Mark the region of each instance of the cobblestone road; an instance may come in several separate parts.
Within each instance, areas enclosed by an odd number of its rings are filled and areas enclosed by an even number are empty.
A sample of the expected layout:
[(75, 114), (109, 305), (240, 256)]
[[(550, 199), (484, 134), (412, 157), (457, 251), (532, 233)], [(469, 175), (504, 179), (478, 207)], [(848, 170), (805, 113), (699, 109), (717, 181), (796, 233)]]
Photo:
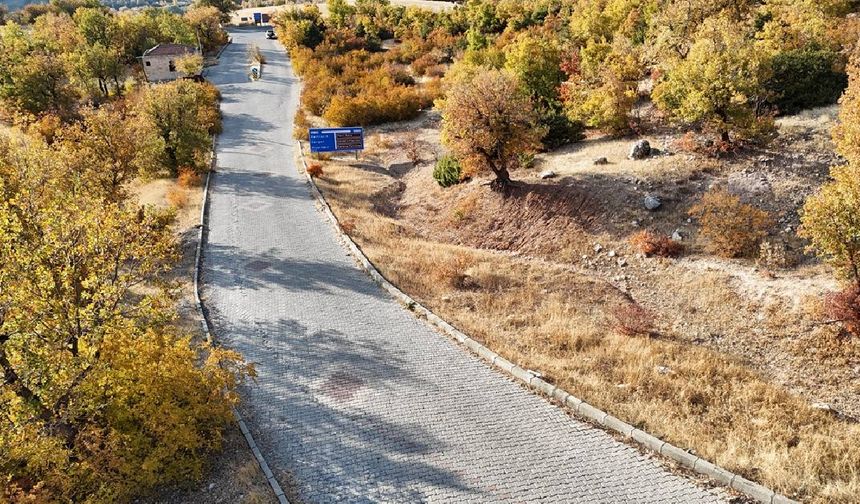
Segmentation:
[[(299, 502), (612, 502), (719, 502), (725, 497), (718, 491), (705, 491), (689, 480), (672, 474), (655, 461), (601, 431), (579, 421), (491, 369), (402, 309), (357, 268), (316, 206), (303, 179), (294, 168), (292, 124), (299, 85), (276, 42), (265, 40), (262, 31), (238, 31), (209, 78), (223, 91), (224, 132), (219, 140), (217, 173), (213, 176), (208, 240), (204, 258), (204, 291), (220, 342), (238, 350), (257, 365), (258, 380), (244, 388), (246, 417), (276, 475)], [(246, 52), (250, 43), (258, 43), (268, 60), (260, 82), (248, 82)]]

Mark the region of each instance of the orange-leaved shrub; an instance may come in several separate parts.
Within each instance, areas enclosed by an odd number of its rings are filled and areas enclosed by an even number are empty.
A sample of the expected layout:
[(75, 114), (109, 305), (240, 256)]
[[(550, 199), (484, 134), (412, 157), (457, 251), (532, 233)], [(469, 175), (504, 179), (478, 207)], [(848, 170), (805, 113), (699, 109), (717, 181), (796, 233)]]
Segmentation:
[(755, 252), (760, 241), (767, 236), (768, 230), (773, 224), (773, 217), (766, 211), (742, 202), (739, 197), (731, 194), (720, 188), (707, 191), (699, 203), (690, 208), (689, 215), (697, 219), (700, 225), (699, 236), (705, 240), (705, 249), (711, 253), (728, 258), (741, 257)]
[(824, 310), (827, 317), (835, 321), (840, 322), (845, 331), (849, 334), (855, 337), (860, 337), (860, 286), (852, 285), (843, 290), (830, 294), (824, 298)]
[(611, 314), (613, 318), (613, 329), (620, 334), (627, 336), (651, 336), (654, 332), (654, 325), (655, 317), (651, 312), (637, 303), (630, 301), (630, 302), (618, 304), (612, 310)]
[(322, 164), (318, 163), (312, 163), (307, 166), (306, 171), (311, 177), (315, 178), (319, 177), (323, 175), (323, 169)]
[(421, 76), (426, 74), (428, 69), (435, 66), (439, 64), (439, 61), (435, 54), (427, 53), (415, 60), (411, 63), (411, 67), (415, 74)]
[(179, 174), (177, 178), (177, 182), (180, 187), (187, 188), (195, 187), (201, 185), (202, 181), (202, 175), (192, 168), (183, 167), (179, 169)]
[(676, 241), (665, 235), (646, 230), (642, 230), (631, 237), (630, 242), (636, 249), (647, 256), (676, 257), (682, 254), (685, 248), (683, 244)]
[(188, 195), (186, 191), (180, 188), (175, 187), (171, 187), (166, 193), (165, 198), (167, 202), (171, 207), (179, 209), (184, 208), (188, 203), (189, 199)]

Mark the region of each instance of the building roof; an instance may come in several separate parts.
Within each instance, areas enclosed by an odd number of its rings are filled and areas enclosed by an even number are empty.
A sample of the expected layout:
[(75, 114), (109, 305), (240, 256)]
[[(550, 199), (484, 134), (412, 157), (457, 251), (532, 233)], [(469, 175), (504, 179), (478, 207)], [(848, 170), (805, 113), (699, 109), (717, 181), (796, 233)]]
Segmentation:
[(190, 45), (180, 44), (166, 43), (164, 44), (159, 44), (145, 51), (143, 56), (180, 56), (188, 54), (193, 54), (197, 52), (196, 48)]

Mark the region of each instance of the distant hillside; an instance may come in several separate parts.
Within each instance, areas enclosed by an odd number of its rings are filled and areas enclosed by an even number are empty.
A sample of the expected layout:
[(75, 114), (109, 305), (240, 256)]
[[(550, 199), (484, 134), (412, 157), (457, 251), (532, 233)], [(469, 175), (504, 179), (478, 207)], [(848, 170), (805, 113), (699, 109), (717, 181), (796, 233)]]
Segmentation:
[[(167, 7), (180, 8), (190, 3), (190, 0), (101, 0), (102, 5), (116, 9), (129, 8), (140, 8), (149, 6), (154, 7)], [(19, 9), (28, 4), (34, 4), (47, 3), (51, 0), (0, 0), (0, 5), (4, 6), (11, 12)]]
[(19, 9), (25, 5), (33, 3), (48, 3), (48, 0), (4, 0), (0, 1), (0, 5), (6, 6), (9, 11), (13, 11)]

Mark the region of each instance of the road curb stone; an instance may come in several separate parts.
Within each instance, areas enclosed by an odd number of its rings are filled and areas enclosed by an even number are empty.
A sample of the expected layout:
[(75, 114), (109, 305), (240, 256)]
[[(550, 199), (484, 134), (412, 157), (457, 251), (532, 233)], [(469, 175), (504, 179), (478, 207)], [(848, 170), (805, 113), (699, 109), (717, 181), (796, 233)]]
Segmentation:
[(557, 395), (565, 397), (563, 404), (579, 416), (588, 419), (609, 430), (630, 438), (640, 445), (693, 471), (764, 504), (800, 504), (798, 502), (718, 466), (628, 424), (589, 404), (566, 391), (556, 388), (546, 393), (547, 388), (552, 386), (532, 373), (508, 361), (477, 341), (457, 329), (402, 291), (386, 279), (369, 260), (354, 241), (345, 233), (327, 201), (311, 176), (306, 171), (307, 166), (301, 141), (297, 141), (298, 151), (297, 156), (301, 167), (312, 194), (334, 228), (337, 236), (347, 247), (366, 273), (377, 283), (411, 311), (422, 317), (453, 339), (461, 343), (487, 363), (500, 370), (532, 389), (553, 397)]

